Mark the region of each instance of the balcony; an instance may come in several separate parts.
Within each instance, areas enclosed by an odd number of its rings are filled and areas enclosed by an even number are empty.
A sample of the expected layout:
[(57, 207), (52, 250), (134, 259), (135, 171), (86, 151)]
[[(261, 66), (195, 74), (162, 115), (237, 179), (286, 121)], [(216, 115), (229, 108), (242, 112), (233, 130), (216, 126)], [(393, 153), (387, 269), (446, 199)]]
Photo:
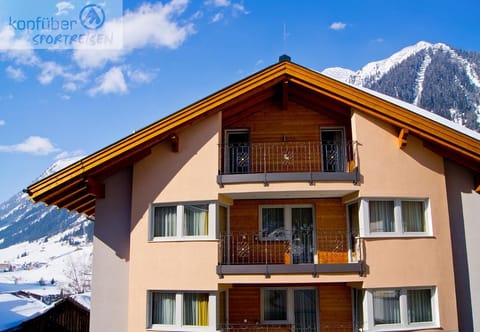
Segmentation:
[(221, 276), (227, 274), (263, 274), (267, 276), (271, 274), (290, 274), (311, 273), (314, 277), (320, 273), (363, 273), (362, 252), (361, 239), (354, 234), (343, 231), (330, 230), (310, 231), (288, 231), (280, 229), (268, 234), (256, 232), (232, 232), (220, 235), (219, 246), (219, 260), (216, 272)]
[[(318, 332), (317, 328), (301, 328), (297, 327), (293, 324), (277, 325), (255, 324), (229, 324), (228, 326), (220, 327), (218, 331), (227, 332), (290, 332)], [(347, 323), (329, 324), (322, 324), (321, 331), (326, 332), (352, 332), (352, 322), (345, 322)]]
[(240, 144), (221, 145), (219, 153), (220, 158), (219, 165), (219, 174), (216, 181), (221, 185), (231, 183), (262, 182), (266, 185), (270, 182), (293, 181), (307, 181), (311, 183), (315, 181), (348, 181), (357, 182), (358, 174), (354, 157), (354, 143), (336, 144), (309, 141), (307, 142), (288, 142)]

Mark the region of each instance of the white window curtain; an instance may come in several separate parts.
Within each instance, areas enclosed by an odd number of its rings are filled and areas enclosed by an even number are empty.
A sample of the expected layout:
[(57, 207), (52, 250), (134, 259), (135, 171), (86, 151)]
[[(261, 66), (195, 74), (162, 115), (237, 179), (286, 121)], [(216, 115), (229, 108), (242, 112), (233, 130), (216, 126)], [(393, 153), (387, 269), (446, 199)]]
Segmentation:
[(175, 293), (166, 293), (152, 292), (152, 324), (173, 325), (175, 324)]
[(185, 293), (183, 296), (183, 324), (190, 326), (208, 326), (208, 307), (209, 295), (206, 293)]
[(370, 226), (370, 232), (395, 232), (394, 207), (394, 201), (369, 201)]
[(409, 323), (427, 322), (431, 322), (433, 319), (432, 315), (431, 296), (431, 289), (413, 289), (407, 291), (407, 297), (408, 315)]
[(398, 324), (401, 322), (400, 309), (400, 290), (377, 290), (373, 292), (373, 298), (374, 320), (375, 325), (390, 324)]
[(186, 205), (184, 208), (184, 235), (189, 236), (197, 236), (208, 235), (208, 204), (201, 205)]
[(263, 319), (266, 321), (287, 321), (287, 289), (278, 289), (276, 290), (264, 290), (263, 305), (264, 315)]
[(402, 207), (402, 220), (403, 228), (404, 232), (426, 232), (425, 226), (424, 209), (424, 203), (421, 201), (402, 201), (401, 205)]
[(308, 332), (317, 332), (317, 316), (316, 312), (317, 308), (316, 291), (315, 289), (302, 289), (294, 291), (294, 304), (295, 326), (295, 331)]
[(177, 210), (177, 206), (163, 206), (159, 207), (155, 207), (154, 212), (154, 232), (153, 237), (163, 237), (176, 236), (177, 231), (176, 230)]

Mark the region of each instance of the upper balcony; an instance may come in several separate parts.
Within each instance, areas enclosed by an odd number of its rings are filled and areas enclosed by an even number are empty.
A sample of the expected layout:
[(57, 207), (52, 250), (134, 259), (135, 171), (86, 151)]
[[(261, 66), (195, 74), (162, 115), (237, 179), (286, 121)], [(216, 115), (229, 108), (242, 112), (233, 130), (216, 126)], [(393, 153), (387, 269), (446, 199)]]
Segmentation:
[[(293, 142), (265, 142), (257, 143), (237, 142), (220, 146), (219, 174), (216, 181), (221, 185), (232, 183), (263, 183), (267, 186), (269, 182), (298, 181), (305, 181), (311, 183), (318, 181), (347, 181), (358, 182), (358, 173), (354, 156), (355, 142), (344, 142), (340, 130), (336, 133), (331, 129), (331, 136), (339, 136), (336, 140)], [(237, 132), (237, 137), (242, 134)]]

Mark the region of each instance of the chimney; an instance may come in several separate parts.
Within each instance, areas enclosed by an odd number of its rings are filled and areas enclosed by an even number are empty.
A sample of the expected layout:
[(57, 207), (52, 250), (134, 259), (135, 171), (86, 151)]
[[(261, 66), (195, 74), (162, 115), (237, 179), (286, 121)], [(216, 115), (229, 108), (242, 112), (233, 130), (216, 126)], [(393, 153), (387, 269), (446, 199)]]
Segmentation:
[(291, 57), (285, 54), (281, 55), (279, 58), (279, 62), (291, 62)]

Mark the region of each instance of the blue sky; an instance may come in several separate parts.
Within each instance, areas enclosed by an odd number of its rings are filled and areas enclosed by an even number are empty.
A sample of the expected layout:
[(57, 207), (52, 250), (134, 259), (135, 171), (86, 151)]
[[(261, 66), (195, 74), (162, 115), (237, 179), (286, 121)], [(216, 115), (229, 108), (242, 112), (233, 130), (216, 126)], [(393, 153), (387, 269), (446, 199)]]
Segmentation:
[[(318, 71), (336, 66), (357, 70), (369, 62), (381, 60), (406, 47), (422, 40), (433, 43), (442, 42), (456, 48), (480, 52), (480, 27), (478, 22), (479, 0), (435, 1), (297, 1), (278, 0), (128, 1), (123, 2), (123, 18), (114, 18), (123, 25), (123, 44), (121, 48), (106, 51), (75, 49), (56, 50), (36, 49), (29, 44), (21, 50), (12, 50), (20, 41), (8, 34), (6, 19), (13, 7), (23, 3), (32, 15), (40, 14), (41, 8), (26, 5), (28, 0), (2, 0), (0, 7), (0, 203), (28, 185), (57, 159), (69, 156), (88, 155), (175, 111), (276, 62), (281, 54), (288, 53), (294, 62)], [(65, 1), (56, 1), (56, 9), (68, 8), (72, 4), (87, 3), (79, 0)]]

